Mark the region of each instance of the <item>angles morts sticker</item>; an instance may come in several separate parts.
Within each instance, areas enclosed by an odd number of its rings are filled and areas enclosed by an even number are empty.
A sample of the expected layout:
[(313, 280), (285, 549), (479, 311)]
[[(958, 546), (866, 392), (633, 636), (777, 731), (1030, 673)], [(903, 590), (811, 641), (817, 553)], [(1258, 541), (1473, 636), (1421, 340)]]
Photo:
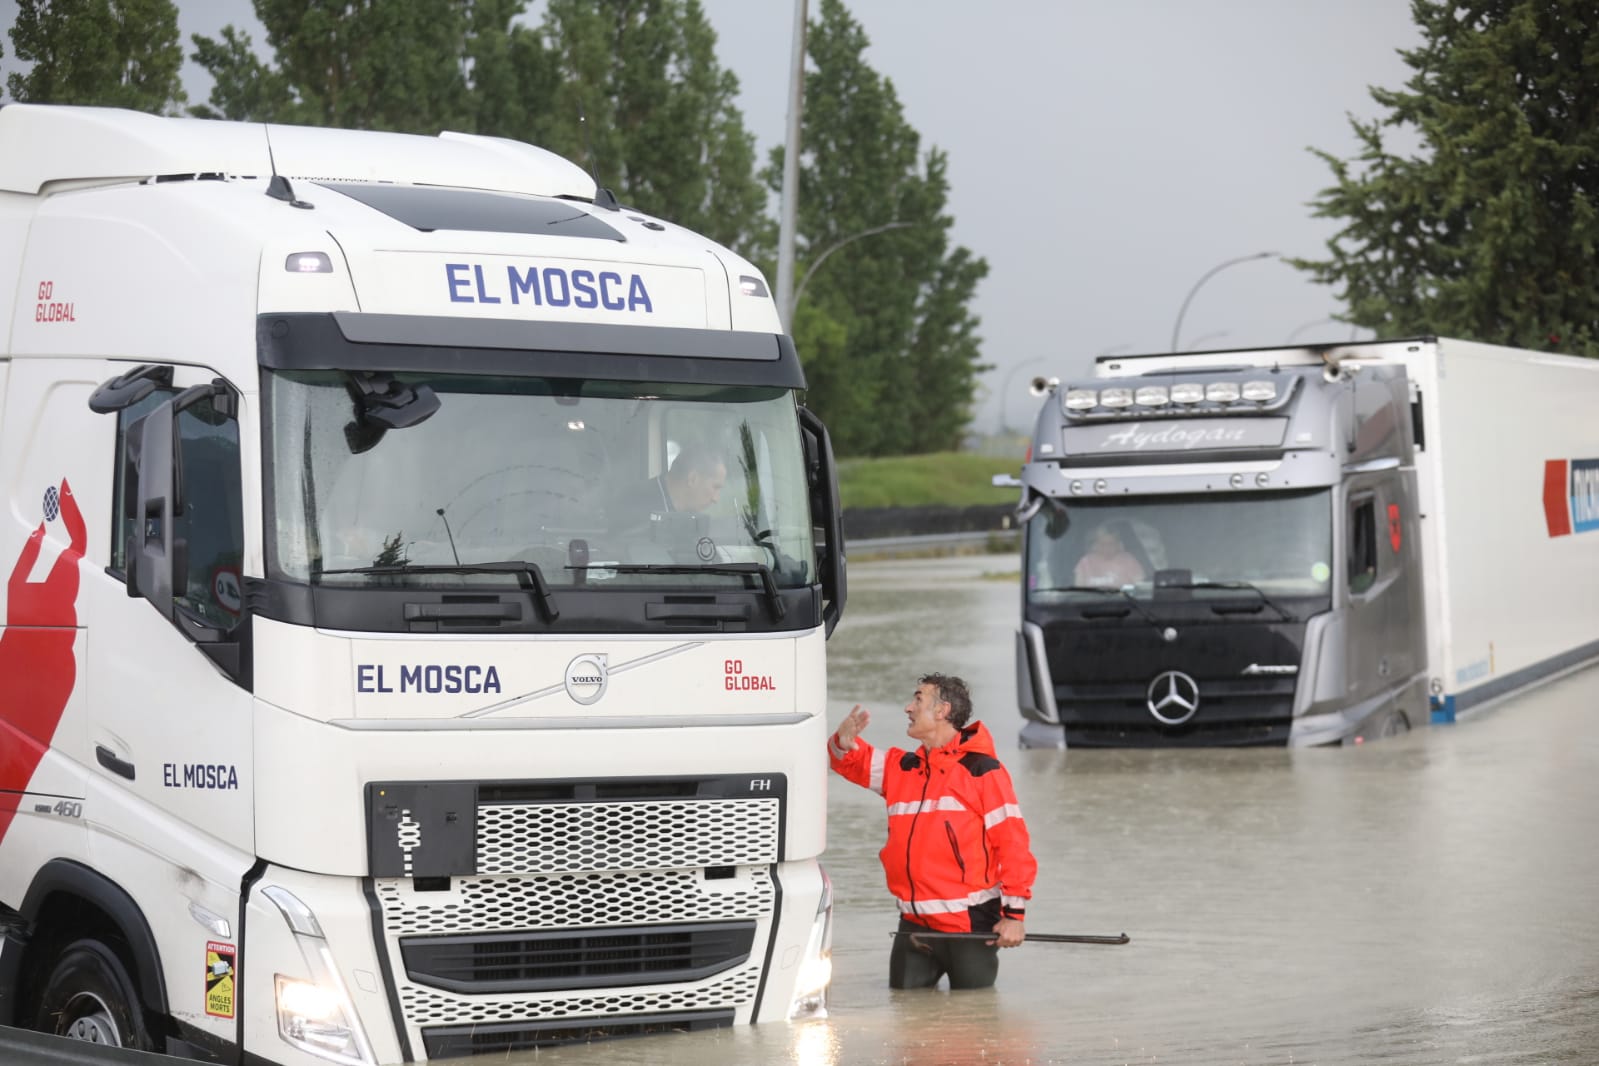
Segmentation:
[(226, 1018), (234, 1018), (236, 984), (235, 975), (236, 949), (234, 945), (223, 942), (208, 941), (206, 946), (205, 1009), (207, 1015)]

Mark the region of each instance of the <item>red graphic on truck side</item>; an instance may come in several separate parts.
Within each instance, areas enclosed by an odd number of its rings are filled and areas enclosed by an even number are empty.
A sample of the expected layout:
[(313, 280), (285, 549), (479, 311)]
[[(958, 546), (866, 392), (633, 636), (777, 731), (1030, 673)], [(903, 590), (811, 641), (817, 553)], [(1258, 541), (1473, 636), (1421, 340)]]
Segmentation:
[(29, 536), (9, 577), (5, 632), (0, 637), (0, 842), (3, 840), (35, 770), (49, 746), (75, 684), (76, 601), (79, 589), (79, 565), (86, 546), (86, 528), (68, 482), (63, 478), (58, 491), (47, 494), (47, 509), (54, 503), (70, 540), (41, 583), (28, 580), (43, 545), (47, 518)]

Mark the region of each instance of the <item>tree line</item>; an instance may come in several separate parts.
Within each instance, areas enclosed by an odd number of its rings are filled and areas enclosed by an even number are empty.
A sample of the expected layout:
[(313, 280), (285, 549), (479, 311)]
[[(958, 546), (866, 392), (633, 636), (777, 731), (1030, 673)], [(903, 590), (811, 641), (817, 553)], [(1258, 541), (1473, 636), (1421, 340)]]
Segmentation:
[[(527, 140), (589, 165), (623, 201), (718, 239), (774, 273), (776, 226), (769, 211), (781, 186), (782, 148), (762, 163), (736, 103), (738, 82), (716, 56), (716, 38), (697, 0), (548, 0), (541, 23), (526, 22), (526, 0), (253, 0), (265, 47), (230, 25), (217, 39), (194, 35), (190, 57), (215, 78), (209, 100), (190, 105), (179, 81), (184, 59), (173, 0), (21, 0), (10, 36), (15, 57), (34, 64), (3, 79), (16, 100), (112, 105), (154, 112), (428, 133), (453, 129)], [(1307, 206), (1339, 224), (1324, 257), (1295, 263), (1345, 302), (1342, 319), (1386, 337), (1435, 334), (1599, 357), (1599, 7), (1590, 0), (1410, 0), (1423, 44), (1400, 54), (1413, 73), (1403, 89), (1371, 88), (1380, 117), (1349, 120), (1361, 146), (1353, 159), (1315, 148), (1334, 180)], [(948, 158), (907, 123), (892, 82), (866, 63), (867, 36), (840, 0), (821, 0), (808, 29), (793, 332), (809, 381), (808, 404), (828, 421), (840, 455), (902, 454), (955, 448), (970, 422), (982, 355), (972, 300), (988, 264), (950, 239)], [(1419, 150), (1401, 155), (1389, 147), (1398, 131), (1419, 142)]]
[[(716, 35), (697, 0), (549, 0), (537, 25), (527, 21), (525, 0), (253, 0), (265, 42), (230, 24), (216, 38), (193, 34), (188, 56), (215, 80), (206, 102), (188, 101), (180, 77), (185, 59), (174, 0), (21, 0), (10, 36), (16, 57), (34, 64), (5, 76), (6, 90), (17, 101), (104, 105), (201, 117), (434, 134), (449, 129), (532, 142), (585, 165), (624, 203), (710, 236), (774, 273), (778, 229), (770, 211), (781, 189), (782, 149), (762, 164), (737, 104), (738, 80), (716, 57)], [(820, 0), (809, 28), (795, 273), (805, 281), (792, 330), (808, 378), (807, 404), (827, 422), (840, 455), (904, 454), (956, 448), (971, 420), (977, 376), (984, 368), (971, 302), (987, 263), (949, 238), (947, 156), (937, 148), (924, 149), (891, 84), (864, 60), (868, 38), (841, 0)]]

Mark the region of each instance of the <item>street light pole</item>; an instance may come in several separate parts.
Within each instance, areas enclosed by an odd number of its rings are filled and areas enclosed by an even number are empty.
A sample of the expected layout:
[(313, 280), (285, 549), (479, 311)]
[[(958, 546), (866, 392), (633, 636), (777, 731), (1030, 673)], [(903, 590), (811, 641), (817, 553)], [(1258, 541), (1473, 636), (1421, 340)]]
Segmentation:
[(915, 223), (902, 221), (894, 221), (866, 229), (835, 242), (824, 250), (812, 261), (787, 306), (785, 313), (785, 320), (790, 319), (801, 299), (808, 281), (823, 262), (836, 251), (847, 245), (865, 237), (890, 230), (915, 225)]
[(1170, 350), (1177, 351), (1182, 321), (1188, 307), (1195, 294), (1204, 283), (1216, 274), (1229, 267), (1240, 263), (1278, 256), (1278, 252), (1266, 251), (1224, 261), (1212, 268), (1199, 278), (1185, 298), (1178, 314), (1171, 339)]
[[(1302, 324), (1294, 329), (1288, 336), (1286, 343), (1292, 343), (1295, 338), (1307, 329), (1324, 324), (1343, 324), (1342, 320), (1330, 317)], [(1355, 339), (1358, 326), (1351, 323), (1350, 341)]]
[(793, 31), (789, 99), (781, 199), (780, 225), (775, 298), (784, 329), (793, 333), (792, 313), (797, 300), (793, 297), (795, 257), (795, 234), (797, 222), (797, 194), (802, 114), (806, 25), (806, 0), (795, 0), (795, 18)]

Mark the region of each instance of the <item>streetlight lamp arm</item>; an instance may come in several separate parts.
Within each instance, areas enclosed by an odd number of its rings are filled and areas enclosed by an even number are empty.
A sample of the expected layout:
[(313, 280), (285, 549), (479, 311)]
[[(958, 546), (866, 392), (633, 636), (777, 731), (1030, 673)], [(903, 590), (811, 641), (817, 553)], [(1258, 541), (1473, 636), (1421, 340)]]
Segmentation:
[(1011, 385), (1017, 372), (1029, 366), (1046, 361), (1046, 357), (1033, 357), (1011, 366), (1005, 377), (1000, 396), (1000, 428), (1002, 433), (1008, 433), (1010, 429), (1007, 416), (1008, 408), (1008, 399)]
[[(866, 237), (890, 230), (912, 226), (916, 224), (908, 221), (894, 221), (866, 229), (836, 242), (825, 249), (811, 264), (802, 277), (794, 293), (788, 318), (792, 319), (792, 311), (798, 306), (808, 282), (814, 273), (830, 255), (849, 244)], [(792, 331), (792, 323), (788, 326)]]
[(1187, 294), (1179, 311), (1171, 339), (1170, 350), (1177, 351), (1182, 321), (1188, 307), (1194, 296), (1203, 284), (1216, 274), (1229, 267), (1240, 263), (1277, 256), (1279, 252), (1265, 251), (1224, 261), (1212, 268), (1199, 278)]

